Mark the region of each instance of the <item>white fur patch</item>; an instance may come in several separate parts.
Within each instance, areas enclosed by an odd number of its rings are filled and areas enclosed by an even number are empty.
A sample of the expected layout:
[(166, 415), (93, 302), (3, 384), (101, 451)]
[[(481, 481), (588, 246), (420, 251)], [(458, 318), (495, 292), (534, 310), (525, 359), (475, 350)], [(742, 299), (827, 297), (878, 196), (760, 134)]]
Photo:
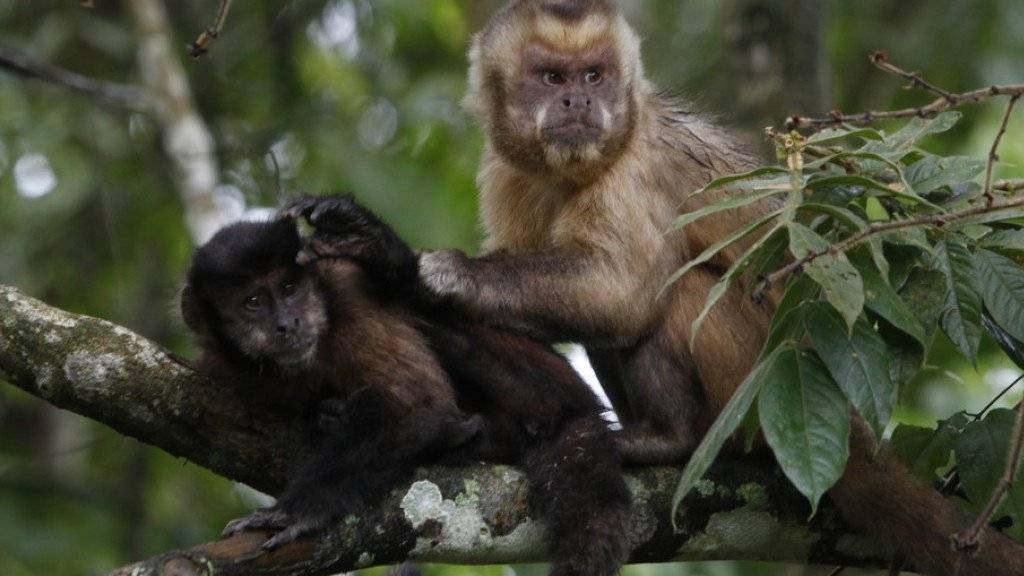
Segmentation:
[(439, 296), (445, 297), (462, 295), (470, 292), (472, 285), (461, 265), (461, 256), (449, 251), (437, 251), (421, 254), (419, 261), (419, 273), (422, 280), (429, 290)]
[(548, 111), (548, 105), (541, 105), (539, 109), (537, 110), (535, 118), (535, 129), (537, 139), (542, 139), (542, 131), (546, 118)]

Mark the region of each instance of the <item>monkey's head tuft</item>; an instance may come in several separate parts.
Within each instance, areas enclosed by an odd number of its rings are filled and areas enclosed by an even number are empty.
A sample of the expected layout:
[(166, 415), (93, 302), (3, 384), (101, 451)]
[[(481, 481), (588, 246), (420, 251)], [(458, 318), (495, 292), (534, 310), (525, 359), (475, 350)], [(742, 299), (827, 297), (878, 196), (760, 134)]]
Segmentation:
[(649, 88), (643, 74), (638, 37), (611, 3), (604, 0), (520, 0), (509, 3), (475, 39), (470, 55), (470, 86), (465, 105), (482, 121), (495, 151), (511, 162), (531, 170), (544, 169), (572, 179), (577, 175), (594, 175), (624, 152), (634, 132), (639, 104)]
[(314, 361), (321, 336), (328, 330), (328, 316), (324, 294), (314, 272), (298, 265), (295, 261), (302, 244), (295, 223), (287, 219), (270, 222), (240, 222), (224, 228), (194, 254), (182, 295), (182, 312), (187, 324), (201, 339), (204, 346), (217, 346), (233, 350), (252, 360), (274, 362), (285, 370), (307, 367)]

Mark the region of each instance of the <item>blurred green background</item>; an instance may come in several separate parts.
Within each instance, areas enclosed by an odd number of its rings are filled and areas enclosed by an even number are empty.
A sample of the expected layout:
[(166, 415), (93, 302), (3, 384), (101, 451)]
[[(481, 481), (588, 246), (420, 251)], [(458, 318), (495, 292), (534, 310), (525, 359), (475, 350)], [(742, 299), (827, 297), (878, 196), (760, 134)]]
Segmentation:
[[(497, 1), (429, 0), (235, 1), (222, 35), (203, 59), (188, 60), (184, 48), (215, 16), (214, 0), (166, 0), (175, 54), (185, 68), (196, 108), (215, 138), (216, 183), (212, 193), (227, 214), (275, 205), (282, 191), (353, 191), (417, 246), (475, 248), (480, 239), (473, 174), (482, 144), (479, 131), (460, 109), (469, 39), (498, 5)], [(162, 123), (151, 115), (98, 104), (93, 98), (0, 72), (0, 280), (57, 306), (121, 323), (185, 355), (192, 352), (174, 311), (176, 291), (192, 247), (179, 180), (161, 139)], [(865, 56), (872, 50), (888, 51), (892, 61), (954, 91), (1024, 80), (1024, 16), (1019, 0), (709, 1), (633, 0), (621, 4), (644, 39), (649, 75), (663, 88), (676, 92), (758, 141), (760, 130), (792, 113), (819, 114), (837, 107), (848, 112), (925, 103), (927, 96), (901, 90), (900, 82), (875, 70)], [(225, 522), (259, 504), (259, 496), (193, 465), (120, 436), (105, 427), (48, 406), (0, 382), (0, 575), (97, 573), (170, 548), (185, 547), (214, 537)], [(0, 45), (94, 78), (137, 85), (145, 81), (138, 62), (139, 38), (127, 2), (95, 0), (92, 9), (68, 0), (0, 0)], [(977, 369), (957, 359), (948, 344), (938, 343), (925, 375), (903, 394), (902, 420), (926, 425), (959, 409), (976, 409), (1021, 371), (1007, 364), (990, 344)], [(1002, 109), (984, 105), (966, 110), (965, 122), (930, 145), (937, 151), (985, 155)], [(630, 576), (681, 575), (828, 574), (828, 568), (719, 563), (629, 568)], [(1024, 127), (1018, 117), (1003, 143), (1003, 175), (1022, 175)], [(428, 567), (428, 574), (543, 575), (540, 567), (454, 568)]]

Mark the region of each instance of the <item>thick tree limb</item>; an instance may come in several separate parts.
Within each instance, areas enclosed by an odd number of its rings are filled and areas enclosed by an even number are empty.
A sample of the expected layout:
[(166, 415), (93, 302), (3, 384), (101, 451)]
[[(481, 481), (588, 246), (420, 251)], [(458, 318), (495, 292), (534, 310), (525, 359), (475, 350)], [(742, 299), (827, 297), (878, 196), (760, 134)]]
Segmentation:
[[(187, 366), (151, 342), (117, 325), (52, 308), (11, 288), (0, 286), (0, 371), (10, 383), (53, 404), (96, 419), (128, 435), (272, 494), (281, 490), (291, 462), (309, 451), (308, 437), (300, 425), (274, 416), (249, 396), (204, 381)], [(522, 473), (506, 466), (476, 466), (459, 469), (433, 468), (419, 471), (413, 484), (395, 489), (379, 509), (364, 517), (351, 517), (315, 540), (302, 540), (270, 554), (260, 554), (258, 535), (249, 534), (162, 556), (113, 572), (118, 575), (259, 574), (273, 575), (332, 574), (367, 565), (394, 563), (409, 558), (421, 561), (471, 564), (540, 561), (544, 556), (541, 525), (530, 506)], [(637, 507), (630, 528), (634, 562), (719, 559), (772, 560), (802, 563), (839, 563), (855, 566), (884, 566), (877, 548), (863, 538), (848, 534), (836, 513), (826, 506), (809, 525), (807, 505), (775, 468), (758, 462), (721, 462), (684, 502), (679, 534), (673, 534), (668, 516), (679, 471), (672, 468), (639, 469), (628, 474)]]

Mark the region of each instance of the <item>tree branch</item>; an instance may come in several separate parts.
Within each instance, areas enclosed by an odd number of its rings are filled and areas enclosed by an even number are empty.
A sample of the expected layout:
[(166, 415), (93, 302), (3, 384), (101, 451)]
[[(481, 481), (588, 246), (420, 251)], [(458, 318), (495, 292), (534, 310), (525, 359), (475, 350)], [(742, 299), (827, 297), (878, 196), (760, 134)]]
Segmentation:
[(999, 128), (993, 141), (987, 160), (985, 181), (983, 192), (985, 199), (990, 206), (995, 202), (992, 179), (995, 163), (999, 161), (998, 150), (1003, 137), (1007, 129), (1008, 124), (1014, 108), (1021, 95), (1014, 95), (1009, 99)]
[[(0, 371), (14, 385), (53, 404), (96, 419), (125, 434), (269, 493), (279, 493), (295, 460), (310, 452), (310, 435), (298, 424), (274, 415), (249, 394), (204, 381), (184, 363), (142, 337), (109, 322), (61, 311), (28, 297), (13, 288), (0, 286)], [(544, 558), (542, 527), (530, 506), (523, 474), (506, 466), (475, 466), (457, 469), (435, 467), (418, 472), (414, 483), (396, 488), (379, 508), (362, 517), (350, 517), (317, 538), (302, 540), (270, 554), (260, 553), (260, 535), (246, 534), (183, 551), (169, 553), (113, 572), (118, 575), (203, 574), (319, 575), (337, 573), (369, 565), (393, 563), (409, 558), (421, 561), (469, 564), (536, 561)], [(683, 504), (679, 534), (673, 533), (668, 517), (679, 471), (671, 467), (631, 470), (628, 481), (635, 498), (635, 515), (630, 527), (634, 562), (730, 559), (885, 566), (881, 552), (866, 539), (848, 534), (835, 510), (826, 505), (809, 525), (807, 504), (775, 467), (763, 462), (719, 462)]]
[(55, 66), (33, 60), (28, 55), (6, 47), (0, 47), (0, 68), (16, 75), (49, 83), (77, 93), (86, 95), (108, 106), (135, 112), (151, 112), (153, 103), (147, 92), (142, 88), (134, 86), (98, 80)]
[(832, 255), (843, 254), (865, 242), (872, 237), (882, 233), (900, 229), (930, 225), (944, 226), (950, 223), (985, 214), (1016, 208), (1024, 207), (1024, 197), (1019, 197), (1008, 201), (996, 204), (983, 204), (963, 209), (959, 211), (877, 223), (872, 224), (841, 241), (824, 249), (812, 251), (803, 257), (795, 260), (766, 277), (757, 288), (756, 294), (764, 294), (772, 287), (784, 281), (791, 275), (801, 270), (807, 264), (827, 254)]
[(886, 111), (871, 111), (855, 114), (844, 114), (837, 110), (831, 112), (826, 118), (817, 118), (795, 115), (786, 119), (785, 126), (788, 131), (800, 128), (808, 128), (816, 130), (827, 127), (848, 124), (868, 125), (880, 120), (917, 117), (930, 118), (952, 107), (970, 103), (976, 103), (994, 97), (1004, 95), (1015, 97), (1024, 96), (1024, 84), (996, 85), (961, 93), (953, 93), (940, 88), (924, 80), (919, 74), (906, 71), (888, 62), (886, 53), (876, 52), (870, 56), (871, 61), (882, 70), (910, 80), (912, 86), (917, 86), (940, 96), (925, 106)]

